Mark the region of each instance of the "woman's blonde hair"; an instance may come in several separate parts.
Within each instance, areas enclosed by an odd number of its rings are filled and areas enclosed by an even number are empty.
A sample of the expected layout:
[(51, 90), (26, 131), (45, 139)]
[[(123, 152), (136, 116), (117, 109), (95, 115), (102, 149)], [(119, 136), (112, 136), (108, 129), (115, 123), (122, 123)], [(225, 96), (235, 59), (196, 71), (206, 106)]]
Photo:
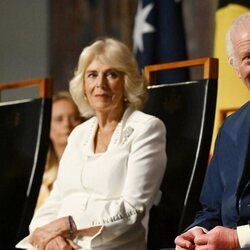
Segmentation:
[(53, 102), (60, 100), (67, 100), (71, 102), (75, 105), (74, 101), (71, 95), (68, 91), (61, 91), (57, 92), (54, 96), (53, 94)]
[(70, 82), (70, 87), (69, 85), (70, 92), (81, 113), (85, 117), (89, 117), (94, 115), (94, 111), (89, 104), (85, 94), (84, 85), (84, 75), (88, 66), (93, 60), (97, 59), (102, 63), (112, 68), (124, 73), (124, 91), (125, 95), (124, 98), (124, 102), (127, 107), (131, 107), (134, 111), (135, 110), (141, 109), (148, 95), (147, 90), (147, 86), (145, 81), (139, 70), (138, 65), (132, 53), (126, 45), (119, 41), (111, 38), (106, 38), (95, 41), (92, 45), (85, 48), (82, 52), (79, 58), (78, 65), (75, 71), (73, 79)]
[[(60, 160), (56, 154), (52, 141), (50, 140), (49, 150), (48, 151), (45, 167), (45, 171), (53, 167), (58, 167), (59, 163), (59, 159)], [(68, 91), (60, 91), (53, 95), (52, 104), (52, 105), (56, 102), (60, 100), (65, 100), (70, 102), (76, 106), (77, 107), (71, 95)], [(80, 117), (80, 111), (79, 113), (79, 119), (82, 123), (84, 121), (84, 117)]]

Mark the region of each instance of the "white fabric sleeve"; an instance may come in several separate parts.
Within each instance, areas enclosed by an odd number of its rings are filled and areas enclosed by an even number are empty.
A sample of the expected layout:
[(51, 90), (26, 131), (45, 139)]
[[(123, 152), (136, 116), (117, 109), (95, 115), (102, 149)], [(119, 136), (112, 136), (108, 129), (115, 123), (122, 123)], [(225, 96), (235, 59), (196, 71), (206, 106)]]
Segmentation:
[(49, 196), (45, 201), (43, 205), (39, 208), (38, 208), (33, 217), (29, 226), (30, 233), (31, 232), (33, 232), (36, 228), (46, 224), (56, 219), (57, 219), (57, 213), (58, 209), (60, 206), (60, 201), (61, 201), (59, 193), (60, 193), (58, 189), (59, 189), (58, 185), (56, 180), (53, 185), (53, 189), (51, 191)]
[(242, 248), (250, 247), (250, 226), (248, 225), (245, 225), (237, 227), (237, 232), (238, 238), (240, 245), (241, 249)]
[(17, 243), (15, 247), (19, 249), (33, 250), (34, 248), (29, 242), (30, 235), (26, 237), (19, 242)]

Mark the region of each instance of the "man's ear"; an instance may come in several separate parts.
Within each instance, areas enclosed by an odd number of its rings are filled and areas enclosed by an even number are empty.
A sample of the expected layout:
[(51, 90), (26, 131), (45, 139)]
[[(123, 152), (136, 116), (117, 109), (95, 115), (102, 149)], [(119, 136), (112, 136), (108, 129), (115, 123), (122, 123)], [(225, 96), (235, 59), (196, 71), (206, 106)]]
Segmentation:
[(238, 65), (233, 57), (234, 56), (230, 56), (229, 58), (228, 56), (228, 61), (231, 66), (232, 66), (236, 73), (239, 78), (241, 79), (241, 76)]
[(228, 59), (229, 64), (233, 67), (234, 67), (234, 61), (232, 56), (229, 56)]

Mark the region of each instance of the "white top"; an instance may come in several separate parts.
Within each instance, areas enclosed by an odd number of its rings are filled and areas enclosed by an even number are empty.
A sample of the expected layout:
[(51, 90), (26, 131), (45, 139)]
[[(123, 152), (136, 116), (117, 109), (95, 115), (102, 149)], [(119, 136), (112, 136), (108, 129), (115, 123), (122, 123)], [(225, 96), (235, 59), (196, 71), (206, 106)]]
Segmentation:
[(83, 237), (78, 240), (78, 244), (84, 249), (146, 249), (146, 236), (149, 211), (159, 193), (159, 189), (164, 173), (166, 164), (165, 143), (166, 133), (164, 124), (157, 118), (138, 111), (127, 109), (114, 132), (106, 152), (94, 154), (94, 137), (98, 126), (96, 117), (92, 118), (75, 128), (68, 139), (68, 143), (60, 163), (58, 176), (50, 196), (43, 205), (36, 213), (30, 225), (31, 231), (59, 217), (72, 215), (78, 229), (82, 229), (97, 225), (102, 225), (101, 229), (94, 237)]

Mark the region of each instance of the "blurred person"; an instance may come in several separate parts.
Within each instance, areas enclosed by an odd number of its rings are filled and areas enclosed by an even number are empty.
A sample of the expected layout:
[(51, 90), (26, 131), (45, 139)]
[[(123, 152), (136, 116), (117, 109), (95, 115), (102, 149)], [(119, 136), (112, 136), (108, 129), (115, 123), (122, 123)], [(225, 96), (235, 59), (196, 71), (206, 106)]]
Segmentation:
[(36, 209), (40, 207), (48, 196), (51, 190), (53, 184), (56, 178), (60, 159), (66, 146), (68, 137), (72, 130), (84, 120), (80, 115), (80, 113), (69, 92), (65, 91), (61, 91), (53, 96), (52, 109), (51, 119), (50, 136), (50, 141), (49, 150), (47, 156), (45, 168), (42, 182), (38, 198), (37, 205)]
[[(177, 250), (185, 250), (190, 249), (203, 250), (219, 250), (250, 249), (250, 147), (249, 142), (250, 136), (250, 102), (248, 102), (237, 111), (226, 119), (219, 131), (217, 138), (213, 157), (206, 174), (200, 198), (202, 206), (202, 210), (198, 212), (194, 221), (188, 228), (186, 232), (176, 237), (175, 242)], [(227, 33), (227, 42), (228, 58), (230, 63), (239, 77), (249, 90), (250, 88), (250, 12), (249, 12), (238, 17), (232, 24)]]
[(69, 137), (67, 145), (61, 160), (58, 175), (49, 198), (36, 213), (30, 225), (30, 235), (21, 242), (18, 246), (40, 249), (128, 249), (145, 250), (150, 207), (159, 199), (160, 186), (166, 166), (166, 134), (165, 125), (157, 118), (139, 111), (142, 107), (148, 95), (147, 86), (141, 74), (133, 54), (126, 45), (112, 38), (98, 40), (84, 49), (80, 56), (77, 68), (74, 76), (70, 83), (70, 92), (81, 113), (86, 117), (92, 117), (74, 129)]

